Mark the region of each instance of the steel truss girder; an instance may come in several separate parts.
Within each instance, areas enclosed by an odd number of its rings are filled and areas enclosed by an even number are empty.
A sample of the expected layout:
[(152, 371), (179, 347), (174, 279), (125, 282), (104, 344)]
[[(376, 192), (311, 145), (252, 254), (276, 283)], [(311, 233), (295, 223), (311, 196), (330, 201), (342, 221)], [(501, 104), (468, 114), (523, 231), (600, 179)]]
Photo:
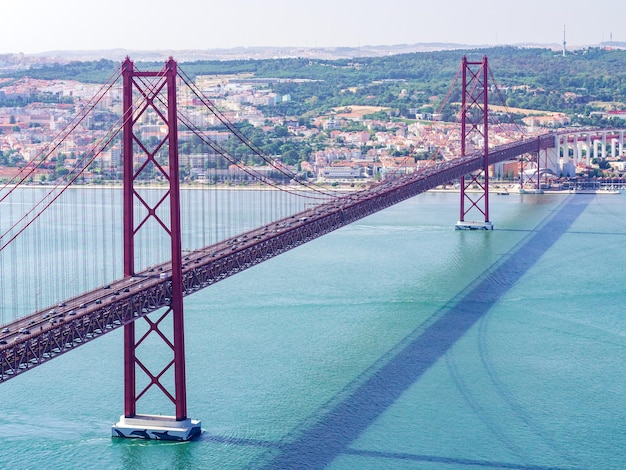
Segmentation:
[[(479, 153), (441, 164), (437, 168), (418, 174), (410, 174), (393, 181), (388, 188), (382, 190), (375, 187), (354, 203), (348, 198), (342, 198), (334, 203), (333, 211), (304, 225), (276, 234), (253, 245), (225, 255), (214, 258), (207, 257), (194, 266), (183, 267), (183, 294), (188, 295), (307, 242), (395, 204), (441, 185), (457, 179), (482, 167), (483, 155)], [(62, 323), (49, 326), (19, 339), (11, 344), (0, 346), (0, 384), (33, 368), (157, 310), (170, 305), (172, 293), (171, 280), (158, 278), (159, 271), (151, 270), (138, 273), (133, 279), (142, 279), (143, 286), (141, 292), (122, 292), (115, 296), (109, 289), (100, 288), (82, 295), (86, 297), (101, 299), (102, 304), (90, 303), (85, 309), (78, 309), (75, 317), (65, 317)], [(547, 134), (539, 137), (497, 147), (490, 149), (489, 164), (509, 160), (523, 154), (554, 147), (554, 134)], [(32, 315), (33, 319), (39, 317), (51, 309), (47, 308)], [(64, 303), (71, 305), (77, 299), (68, 299)], [(212, 252), (211, 246), (200, 251)], [(168, 264), (163, 264), (163, 271), (167, 270)]]

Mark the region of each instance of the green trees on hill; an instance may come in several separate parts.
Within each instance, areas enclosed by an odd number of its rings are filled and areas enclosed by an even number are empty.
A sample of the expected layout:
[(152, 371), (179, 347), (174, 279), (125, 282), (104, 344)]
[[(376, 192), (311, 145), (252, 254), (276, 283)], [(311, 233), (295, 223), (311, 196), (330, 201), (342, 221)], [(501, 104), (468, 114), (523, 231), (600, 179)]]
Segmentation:
[[(250, 73), (259, 78), (283, 78), (308, 80), (270, 83), (269, 87), (279, 95), (289, 95), (290, 99), (264, 109), (266, 114), (302, 117), (326, 112), (335, 107), (355, 105), (373, 105), (393, 108), (396, 116), (409, 117), (416, 110), (431, 112), (438, 111), (459, 69), (461, 58), (464, 54), (471, 60), (479, 60), (487, 54), (493, 76), (489, 79), (499, 87), (491, 92), (490, 103), (505, 104), (511, 107), (565, 112), (580, 119), (588, 119), (592, 110), (626, 108), (626, 51), (592, 48), (569, 53), (564, 58), (560, 52), (535, 48), (497, 47), (488, 49), (443, 51), (403, 54), (392, 56), (334, 60), (299, 58), (259, 60), (205, 61), (179, 63), (180, 67), (188, 76)], [(105, 82), (120, 65), (110, 59), (40, 67), (10, 74), (14, 79), (23, 76), (50, 79), (72, 79), (88, 82)], [(460, 100), (460, 83), (451, 92), (449, 102)], [(159, 68), (161, 63), (138, 63), (142, 69)], [(443, 110), (451, 115), (454, 110)]]

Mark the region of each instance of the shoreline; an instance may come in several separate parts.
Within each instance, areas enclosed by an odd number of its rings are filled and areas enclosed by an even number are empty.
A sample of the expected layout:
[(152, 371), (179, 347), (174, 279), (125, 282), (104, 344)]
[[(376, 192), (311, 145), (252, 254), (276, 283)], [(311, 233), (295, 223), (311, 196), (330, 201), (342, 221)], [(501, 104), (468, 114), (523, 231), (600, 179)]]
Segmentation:
[[(303, 186), (286, 186), (274, 187), (267, 185), (208, 185), (186, 184), (180, 184), (180, 190), (235, 190), (268, 191), (274, 191), (283, 189), (287, 190), (310, 191), (313, 189)], [(68, 189), (122, 189), (124, 185), (116, 183), (110, 184), (77, 184), (69, 186)], [(345, 187), (310, 184), (316, 189), (321, 189), (338, 192), (351, 192), (366, 189), (366, 187)], [(31, 189), (54, 189), (57, 185), (37, 184), (21, 184), (20, 187)], [(164, 190), (168, 188), (166, 184), (161, 185), (157, 184), (136, 185), (135, 188), (141, 189), (160, 190)]]
[[(489, 186), (490, 194), (497, 195), (520, 194), (621, 194), (621, 189), (543, 189), (539, 190), (533, 189), (521, 189), (517, 187), (503, 187), (499, 185)], [(267, 185), (239, 185), (217, 184), (208, 185), (194, 184), (180, 184), (180, 190), (207, 190), (234, 191), (270, 191), (287, 190), (304, 192), (314, 190), (310, 187), (298, 186), (286, 186), (274, 187)], [(352, 187), (344, 185), (337, 186), (327, 185), (310, 184), (313, 188), (330, 191), (350, 193), (368, 189), (368, 185), (361, 183), (357, 186)], [(84, 184), (72, 185), (68, 189), (122, 189), (123, 185), (119, 182), (109, 184)], [(460, 193), (460, 188), (452, 186), (448, 187), (435, 187), (425, 192), (444, 193)], [(134, 186), (138, 189), (155, 190), (166, 190), (168, 185), (152, 184)], [(28, 189), (55, 189), (55, 185), (39, 184), (22, 184), (21, 187)], [(466, 192), (471, 193), (481, 193), (480, 189), (470, 188)]]

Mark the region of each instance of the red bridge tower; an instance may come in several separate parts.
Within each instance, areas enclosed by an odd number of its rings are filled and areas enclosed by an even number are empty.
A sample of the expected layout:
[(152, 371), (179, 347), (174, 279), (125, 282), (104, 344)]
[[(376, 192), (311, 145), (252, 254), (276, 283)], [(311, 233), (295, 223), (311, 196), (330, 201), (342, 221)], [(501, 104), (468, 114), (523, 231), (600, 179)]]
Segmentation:
[[(161, 72), (141, 72), (136, 70), (132, 61), (127, 58), (122, 65), (123, 89), (123, 169), (124, 241), (124, 276), (135, 276), (135, 242), (143, 229), (161, 233), (165, 239), (169, 239), (171, 248), (171, 273), (155, 273), (164, 282), (169, 282), (171, 291), (167, 311), (154, 321), (146, 316), (147, 328), (138, 335), (135, 320), (124, 324), (124, 414), (112, 429), (112, 436), (164, 440), (189, 440), (201, 433), (201, 422), (187, 418), (183, 310), (181, 234), (176, 91), (177, 65), (171, 57)], [(137, 402), (150, 391), (175, 406), (175, 416), (137, 414)], [(155, 372), (151, 369), (156, 361), (142, 358), (137, 353), (145, 343), (163, 342), (171, 351), (173, 358)], [(143, 142), (140, 135), (134, 132), (134, 123), (146, 118), (148, 113), (151, 120), (159, 121), (160, 127), (166, 129), (156, 145)], [(135, 184), (147, 174), (158, 176), (169, 185), (157, 198), (150, 198)], [(136, 373), (139, 369), (145, 374), (139, 391)], [(165, 323), (170, 318), (171, 324)]]
[[(483, 168), (479, 171), (460, 178), (460, 218), (454, 227), (464, 230), (493, 230), (493, 225), (489, 220), (489, 203), (488, 156), (489, 152), (488, 141), (488, 63), (486, 55), (481, 62), (470, 62), (464, 55), (462, 62), (461, 155), (466, 156), (482, 151), (483, 157)], [(480, 218), (485, 220), (469, 221), (465, 220), (470, 212), (479, 213)]]

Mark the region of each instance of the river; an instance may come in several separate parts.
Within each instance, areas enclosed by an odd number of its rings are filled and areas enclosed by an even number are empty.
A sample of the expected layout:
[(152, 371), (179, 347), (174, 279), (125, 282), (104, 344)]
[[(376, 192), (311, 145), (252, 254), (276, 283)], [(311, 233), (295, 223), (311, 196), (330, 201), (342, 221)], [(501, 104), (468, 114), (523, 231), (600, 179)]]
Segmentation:
[(118, 330), (0, 385), (2, 399), (0, 469), (233, 469), (258, 468), (405, 469), (497, 468), (518, 469), (619, 469), (626, 460), (626, 338), (624, 249), (626, 240), (626, 195), (554, 195), (514, 194), (491, 197), (491, 216), (495, 230), (487, 232), (454, 231), (458, 213), (458, 194), (429, 192), (387, 209), (227, 279), (185, 299), (188, 417), (202, 420), (203, 434), (195, 441), (183, 443), (112, 439), (111, 426), (123, 411), (123, 331)]

